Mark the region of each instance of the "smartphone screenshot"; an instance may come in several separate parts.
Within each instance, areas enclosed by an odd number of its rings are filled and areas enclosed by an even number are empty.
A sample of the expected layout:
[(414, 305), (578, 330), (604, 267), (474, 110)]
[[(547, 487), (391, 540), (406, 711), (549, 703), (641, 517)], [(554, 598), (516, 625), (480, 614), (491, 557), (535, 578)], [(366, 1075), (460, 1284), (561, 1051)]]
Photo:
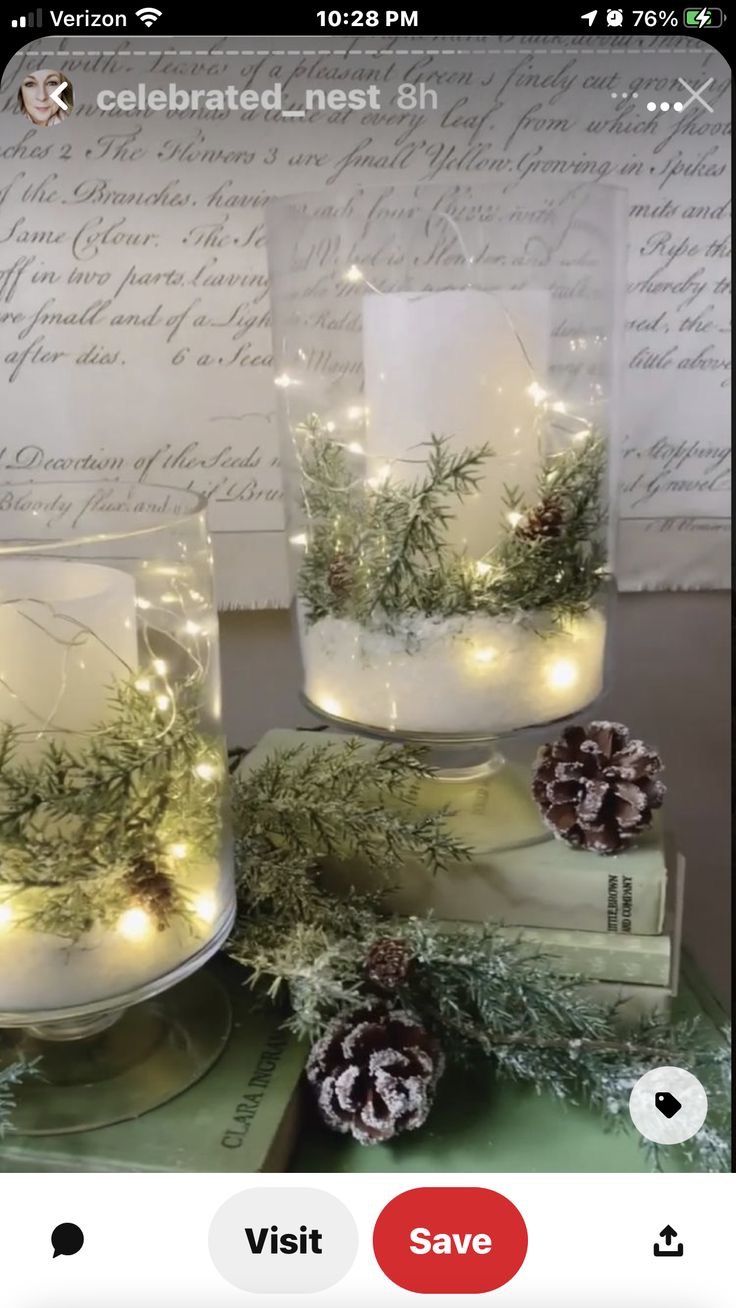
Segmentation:
[(0, 25), (0, 1202), (4, 1293), (10, 1308), (318, 1304), (464, 1303), (474, 1295), (516, 1308), (728, 1308), (733, 1295), (730, 821), (731, 543), (731, 81), (728, 7), (527, 9), (425, 6), (291, 10), (11, 7)]

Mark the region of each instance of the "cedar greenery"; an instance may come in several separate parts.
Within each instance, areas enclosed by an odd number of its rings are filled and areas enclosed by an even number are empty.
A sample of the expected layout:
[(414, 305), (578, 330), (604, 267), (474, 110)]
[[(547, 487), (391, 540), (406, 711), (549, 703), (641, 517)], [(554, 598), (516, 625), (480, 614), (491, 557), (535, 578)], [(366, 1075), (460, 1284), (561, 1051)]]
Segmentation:
[[(505, 511), (521, 516), (515, 526), (504, 520), (501, 541), (481, 560), (472, 559), (448, 543), (448, 529), (454, 515), (447, 500), (461, 501), (481, 488), (485, 464), (494, 457), (489, 445), (453, 452), (446, 437), (431, 436), (424, 475), (412, 483), (397, 482), (390, 476), (364, 480), (350, 451), (326, 434), (316, 414), (299, 427), (304, 508), (311, 527), (297, 586), (311, 624), (330, 614), (373, 626), (414, 612), (433, 617), (479, 612), (498, 616), (543, 609), (560, 619), (584, 612), (598, 593), (605, 568), (604, 511), (601, 494), (605, 443), (591, 433), (581, 444), (542, 458), (535, 501), (527, 504), (517, 487), (505, 487)], [(555, 530), (534, 532), (534, 522), (555, 523)]]
[[(730, 1053), (725, 1045), (714, 1049), (701, 1022), (672, 1023), (660, 1016), (642, 1018), (635, 1027), (621, 1025), (616, 1008), (596, 1003), (581, 992), (582, 979), (557, 976), (551, 956), (529, 954), (490, 925), (443, 932), (440, 922), (384, 916), (378, 903), (403, 854), (425, 857), (429, 870), (465, 856), (438, 815), (418, 818), (409, 805), (413, 788), (424, 769), (420, 755), (385, 745), (370, 753), (354, 741), (340, 747), (328, 743), (305, 754), (299, 749), (273, 754), (254, 770), (233, 780), (239, 915), (227, 952), (250, 970), (250, 984), (264, 983), (272, 999), (289, 998), (289, 1024), (299, 1035), (315, 1040), (334, 1018), (360, 1008), (375, 990), (365, 965), (382, 941), (404, 942), (413, 962), (391, 999), (410, 1012), (439, 1040), (449, 1061), (492, 1059), (498, 1075), (545, 1090), (561, 1100), (587, 1103), (613, 1127), (628, 1120), (627, 1103), (632, 1085), (648, 1068), (666, 1063), (688, 1066), (705, 1084), (710, 1100), (709, 1124), (681, 1149), (699, 1170), (727, 1170)], [(377, 893), (340, 899), (327, 892), (320, 880), (320, 862), (327, 856), (346, 858), (360, 854), (376, 868)], [(655, 1147), (645, 1144), (656, 1167), (660, 1160)]]
[[(232, 799), (239, 912), (227, 952), (249, 969), (251, 986), (265, 980), (271, 999), (289, 998), (289, 1025), (299, 1034), (315, 1040), (336, 1016), (348, 1016), (376, 991), (365, 963), (388, 941), (404, 945), (412, 961), (392, 996), (438, 1038), (448, 1059), (463, 1063), (492, 1058), (498, 1075), (545, 1090), (564, 1102), (583, 1102), (601, 1113), (609, 1127), (624, 1124), (630, 1087), (650, 1067), (664, 1064), (687, 1065), (705, 1084), (709, 1098), (709, 1123), (681, 1148), (692, 1166), (705, 1171), (729, 1170), (729, 1151), (726, 1131), (730, 1102), (730, 1051), (726, 1040), (715, 1050), (700, 1022), (672, 1023), (659, 1016), (643, 1018), (635, 1028), (619, 1025), (616, 1009), (599, 1005), (580, 993), (581, 979), (557, 976), (553, 958), (521, 949), (490, 925), (444, 932), (439, 922), (384, 916), (378, 903), (403, 857), (410, 854), (426, 860), (428, 873), (468, 854), (446, 828), (441, 814), (417, 816), (411, 809), (411, 796), (426, 767), (415, 751), (383, 745), (369, 752), (356, 740), (342, 746), (327, 743), (315, 751), (289, 750), (274, 754), (253, 771), (234, 778)], [(340, 901), (320, 884), (320, 863), (326, 856), (349, 857), (359, 853), (377, 868), (377, 892)], [(15, 1062), (0, 1071), (0, 1134), (8, 1126), (17, 1082), (37, 1069)], [(189, 768), (201, 744), (186, 714), (178, 719), (182, 736), (180, 764)], [(94, 884), (107, 895), (111, 886), (81, 860), (71, 902)], [(60, 778), (78, 779), (77, 767), (62, 750)], [(64, 885), (48, 877), (44, 879), (63, 903)], [(661, 1163), (658, 1148), (643, 1142), (655, 1167)], [(152, 764), (144, 747), (133, 773)], [(12, 752), (6, 740), (2, 775), (6, 778)], [(180, 799), (189, 784), (180, 778)], [(92, 801), (92, 818), (101, 815)], [(203, 835), (213, 831), (206, 820)]]
[(75, 940), (97, 924), (109, 924), (140, 895), (148, 894), (147, 908), (162, 906), (161, 928), (174, 916), (187, 916), (188, 907), (167, 867), (166, 846), (186, 835), (186, 842), (203, 855), (216, 851), (220, 821), (220, 784), (202, 784), (193, 771), (198, 761), (213, 754), (213, 745), (198, 732), (198, 711), (183, 689), (164, 713), (149, 696), (127, 682), (118, 684), (110, 693), (110, 711), (105, 721), (90, 733), (84, 746), (48, 741), (38, 756), (24, 762), (17, 755), (18, 733), (10, 724), (0, 728), (0, 893), (15, 906), (17, 919), (35, 929)]

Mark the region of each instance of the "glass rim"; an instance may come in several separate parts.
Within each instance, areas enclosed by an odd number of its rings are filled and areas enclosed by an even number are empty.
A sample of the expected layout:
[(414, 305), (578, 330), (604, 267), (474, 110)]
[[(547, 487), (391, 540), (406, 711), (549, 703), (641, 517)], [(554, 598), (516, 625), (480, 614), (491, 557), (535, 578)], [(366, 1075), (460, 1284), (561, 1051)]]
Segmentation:
[[(265, 206), (266, 214), (280, 212), (300, 202), (320, 199), (324, 204), (337, 205), (354, 197), (364, 195), (371, 197), (381, 194), (409, 196), (418, 192), (436, 194), (448, 193), (449, 200), (454, 192), (460, 195), (464, 192), (479, 195), (497, 190), (497, 184), (491, 177), (476, 184), (429, 181), (412, 183), (403, 181), (396, 184), (372, 182), (366, 185), (342, 186), (328, 190), (316, 188), (282, 194), (269, 197)], [(609, 181), (601, 182), (585, 179), (574, 181), (559, 177), (545, 178), (545, 191), (567, 192), (571, 194), (584, 192), (601, 193), (621, 201), (628, 193), (626, 187)]]
[(29, 553), (42, 553), (60, 548), (84, 546), (137, 538), (168, 531), (175, 525), (194, 520), (207, 513), (208, 499), (204, 494), (187, 488), (157, 483), (141, 483), (127, 479), (105, 478), (71, 480), (20, 480), (0, 479), (0, 493), (3, 489), (26, 490), (43, 487), (74, 488), (104, 486), (168, 492), (188, 498), (193, 507), (179, 515), (168, 512), (163, 521), (145, 526), (133, 527), (129, 529), (97, 532), (86, 534), (69, 534), (40, 541), (33, 538), (20, 538), (10, 543), (3, 538), (3, 515), (0, 509), (0, 558)]

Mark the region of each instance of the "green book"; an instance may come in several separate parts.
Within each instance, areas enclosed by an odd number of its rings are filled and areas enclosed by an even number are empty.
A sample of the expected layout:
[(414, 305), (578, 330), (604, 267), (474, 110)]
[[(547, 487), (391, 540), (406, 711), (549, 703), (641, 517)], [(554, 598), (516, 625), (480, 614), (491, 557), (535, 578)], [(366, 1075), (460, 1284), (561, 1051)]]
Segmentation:
[[(519, 943), (532, 953), (545, 956), (554, 972), (584, 977), (591, 981), (616, 982), (631, 985), (654, 987), (670, 987), (672, 967), (672, 941), (669, 934), (639, 936), (614, 933), (504, 926), (498, 930), (501, 936)], [(450, 933), (467, 924), (454, 921), (443, 924)]]
[(68, 1135), (44, 1136), (6, 1135), (0, 1144), (0, 1172), (272, 1172), (285, 1170), (299, 1130), (301, 1111), (301, 1080), (307, 1049), (282, 1028), (283, 1016), (265, 1000), (263, 1007), (256, 1007), (252, 994), (243, 984), (246, 974), (239, 966), (221, 956), (208, 965), (227, 986), (233, 1011), (233, 1029), (222, 1056), (200, 1081), (167, 1103), (131, 1121)]
[[(573, 849), (560, 840), (548, 839), (523, 848), (495, 850), (488, 846), (505, 814), (519, 804), (519, 771), (511, 769), (495, 778), (449, 783), (430, 778), (420, 781), (415, 806), (418, 812), (435, 811), (444, 804), (456, 812), (447, 823), (472, 851), (471, 861), (453, 864), (431, 876), (419, 861), (407, 860), (397, 878), (397, 886), (386, 897), (386, 909), (402, 914), (424, 916), (430, 912), (442, 920), (495, 921), (512, 926), (633, 935), (658, 935), (663, 932), (668, 878), (664, 833), (659, 822), (624, 854), (608, 857)], [(312, 750), (328, 744), (339, 750), (348, 737), (339, 733), (275, 729), (267, 732), (240, 765), (245, 772), (259, 765), (270, 753), (299, 745)], [(325, 884), (336, 894), (375, 888), (375, 872), (358, 858), (349, 862), (326, 861), (323, 870)], [(366, 740), (365, 749), (377, 748)], [(539, 818), (539, 833), (545, 831)]]
[[(325, 1128), (310, 1104), (290, 1170), (295, 1172), (520, 1173), (636, 1173), (650, 1170), (639, 1137), (622, 1104), (624, 1127), (607, 1132), (600, 1116), (587, 1108), (561, 1103), (547, 1093), (538, 1094), (535, 1087), (497, 1080), (489, 1067), (474, 1070), (454, 1069), (440, 1080), (434, 1108), (425, 1126), (384, 1145), (369, 1148)], [(723, 1042), (722, 1030), (727, 1018), (692, 966), (684, 968), (680, 992), (673, 1004), (675, 1017), (688, 1018), (698, 1015), (705, 1024), (714, 1047)], [(681, 1146), (663, 1150), (663, 1168), (674, 1173), (687, 1170)]]

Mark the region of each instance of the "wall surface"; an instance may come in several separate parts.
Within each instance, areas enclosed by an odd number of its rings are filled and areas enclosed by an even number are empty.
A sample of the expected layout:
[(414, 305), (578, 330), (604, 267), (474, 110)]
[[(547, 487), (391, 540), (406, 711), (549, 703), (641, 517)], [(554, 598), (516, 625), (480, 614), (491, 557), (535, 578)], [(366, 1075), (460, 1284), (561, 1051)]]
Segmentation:
[[(297, 385), (289, 394), (291, 421), (317, 411), (348, 443), (378, 440), (376, 402), (362, 390), (359, 306), (368, 292), (431, 287), (556, 289), (549, 306), (549, 376), (541, 350), (531, 350), (542, 386), (573, 415), (605, 424), (606, 369), (592, 377), (615, 341), (599, 291), (610, 275), (624, 289), (608, 224), (617, 209), (608, 190), (600, 211), (585, 187), (601, 183), (628, 195), (628, 225), (620, 467), (621, 544), (617, 573), (625, 589), (729, 584), (729, 213), (730, 69), (724, 57), (700, 39), (676, 32), (538, 37), (385, 37), (372, 33), (283, 39), (224, 36), (207, 41), (208, 59), (154, 30), (89, 44), (51, 35), (20, 50), (0, 76), (0, 245), (5, 276), (0, 332), (0, 375), (5, 383), (0, 460), (4, 474), (18, 479), (96, 474), (130, 480), (124, 515), (165, 500), (153, 487), (190, 486), (208, 496), (222, 603), (234, 608), (278, 607), (288, 595), (271, 354), (270, 291), (263, 226), (267, 197), (310, 190), (342, 216), (333, 227), (287, 240), (282, 265), (300, 268), (313, 291), (299, 306), (300, 331), (279, 329), (279, 370)], [(54, 131), (38, 133), (17, 105), (18, 82), (42, 68), (59, 69), (74, 89), (74, 110)], [(135, 88), (167, 99), (174, 84), (181, 112), (112, 110), (110, 96)], [(407, 228), (398, 218), (413, 203), (389, 189), (434, 183), (431, 220)], [(500, 334), (488, 356), (510, 401), (519, 357)], [(443, 420), (462, 446), (479, 443), (467, 411), (455, 400)], [(364, 241), (345, 216), (360, 205), (344, 193), (374, 187)], [(548, 335), (514, 300), (513, 321), (522, 339)], [(249, 106), (217, 104), (225, 88), (248, 92)], [(327, 109), (320, 98), (348, 93), (355, 108)], [(365, 284), (345, 280), (364, 255), (371, 273)], [(394, 360), (411, 380), (406, 338), (398, 342)], [(462, 313), (463, 334), (478, 343), (478, 330)], [(504, 426), (495, 408), (482, 438)], [(528, 459), (504, 479), (524, 483)], [(655, 112), (653, 96), (682, 112)], [(90, 508), (84, 522), (93, 533), (100, 525)], [(442, 430), (439, 396), (429, 406)], [(393, 413), (396, 376), (388, 384)]]
[[(666, 763), (668, 787), (667, 816), (688, 864), (684, 940), (724, 1003), (730, 994), (730, 596), (725, 592), (627, 594), (619, 598), (615, 626), (612, 684), (600, 714), (628, 723), (636, 733), (658, 747)], [(225, 715), (230, 744), (252, 745), (269, 727), (314, 725), (315, 719), (298, 703), (299, 667), (287, 612), (225, 613), (221, 620)]]

